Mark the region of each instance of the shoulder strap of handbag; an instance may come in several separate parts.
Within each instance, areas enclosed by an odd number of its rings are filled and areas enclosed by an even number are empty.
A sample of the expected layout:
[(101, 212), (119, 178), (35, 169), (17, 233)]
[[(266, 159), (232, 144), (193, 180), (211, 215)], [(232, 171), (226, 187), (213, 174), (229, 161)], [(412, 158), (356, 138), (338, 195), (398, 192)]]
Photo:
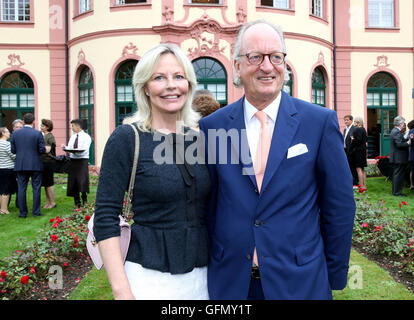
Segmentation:
[(139, 150), (140, 140), (138, 130), (135, 124), (131, 124), (129, 125), (133, 128), (135, 135), (135, 143), (134, 158), (129, 185), (127, 197), (126, 202), (125, 210), (123, 211), (123, 215), (126, 221), (130, 220), (132, 216), (131, 210), (132, 208), (132, 204), (133, 192), (135, 180), (137, 165), (138, 164)]

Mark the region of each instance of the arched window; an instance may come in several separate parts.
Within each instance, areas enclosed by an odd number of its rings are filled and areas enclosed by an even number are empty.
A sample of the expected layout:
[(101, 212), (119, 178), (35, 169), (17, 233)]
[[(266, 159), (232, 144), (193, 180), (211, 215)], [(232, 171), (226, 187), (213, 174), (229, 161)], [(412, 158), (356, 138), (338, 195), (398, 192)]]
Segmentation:
[(288, 78), (289, 79), (285, 81), (283, 87), (283, 91), (284, 91), (291, 96), (293, 95), (293, 77), (291, 68), (287, 65), (286, 70)]
[(35, 102), (34, 91), (34, 85), (32, 80), (26, 73), (15, 71), (13, 71), (6, 74), (0, 81), (0, 126), (7, 126), (11, 132), (11, 123), (16, 119), (22, 119), (25, 113), (34, 113)]
[(367, 86), (367, 113), (368, 117), (367, 121), (368, 141), (368, 158), (374, 158), (379, 155), (385, 156), (389, 151), (389, 145), (390, 133), (393, 127), (393, 120), (397, 115), (398, 96), (397, 95), (398, 90), (397, 83), (392, 75), (386, 72), (377, 72), (369, 80)]
[(312, 75), (312, 103), (317, 104), (321, 106), (326, 106), (326, 101), (325, 97), (326, 97), (325, 91), (326, 91), (325, 79), (323, 73), (320, 69), (319, 67), (314, 70), (314, 71)]
[(83, 122), (83, 130), (89, 134), (92, 138), (92, 142), (90, 147), (90, 151), (89, 162), (93, 165), (95, 164), (94, 143), (94, 96), (93, 77), (92, 73), (88, 67), (84, 67), (80, 75), (79, 80), (78, 88), (79, 96), (79, 117)]
[(198, 85), (197, 89), (207, 89), (214, 95), (216, 100), (223, 106), (227, 105), (227, 75), (226, 71), (220, 62), (214, 59), (210, 58), (199, 58), (192, 62), (195, 70), (197, 79)]
[(123, 119), (132, 113), (134, 113), (137, 109), (132, 81), (134, 71), (138, 61), (134, 60), (130, 60), (123, 63), (118, 69), (116, 73), (115, 80), (115, 115), (116, 127), (122, 124)]

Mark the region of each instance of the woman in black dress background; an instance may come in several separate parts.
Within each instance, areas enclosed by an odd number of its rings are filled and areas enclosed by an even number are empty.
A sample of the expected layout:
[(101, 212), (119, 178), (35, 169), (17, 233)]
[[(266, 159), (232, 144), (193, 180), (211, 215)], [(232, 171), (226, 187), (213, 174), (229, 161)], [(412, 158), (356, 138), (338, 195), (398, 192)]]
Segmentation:
[(364, 169), (367, 165), (367, 134), (364, 126), (362, 117), (355, 117), (354, 122), (355, 128), (351, 137), (350, 154), (351, 162), (356, 169), (358, 175), (358, 179), (361, 187), (361, 191), (366, 191), (366, 173)]

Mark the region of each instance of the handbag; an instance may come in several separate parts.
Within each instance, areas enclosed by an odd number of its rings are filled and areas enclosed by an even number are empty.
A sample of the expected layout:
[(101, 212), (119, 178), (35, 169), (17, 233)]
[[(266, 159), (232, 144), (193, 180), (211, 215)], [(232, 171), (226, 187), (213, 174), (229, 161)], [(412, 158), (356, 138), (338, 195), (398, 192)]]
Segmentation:
[[(131, 228), (129, 222), (132, 217), (131, 208), (132, 210), (132, 205), (133, 191), (139, 152), (139, 135), (137, 129), (134, 125), (130, 124), (134, 130), (135, 134), (135, 146), (133, 168), (132, 168), (128, 192), (124, 200), (124, 204), (122, 212), (119, 216), (120, 236), (120, 240), (121, 254), (124, 264), (126, 258), (130, 242), (131, 234)], [(95, 239), (93, 231), (94, 221), (94, 213), (88, 223), (88, 234), (86, 244), (87, 249), (92, 261), (97, 269), (101, 270), (103, 266), (102, 258), (99, 251), (98, 244)]]

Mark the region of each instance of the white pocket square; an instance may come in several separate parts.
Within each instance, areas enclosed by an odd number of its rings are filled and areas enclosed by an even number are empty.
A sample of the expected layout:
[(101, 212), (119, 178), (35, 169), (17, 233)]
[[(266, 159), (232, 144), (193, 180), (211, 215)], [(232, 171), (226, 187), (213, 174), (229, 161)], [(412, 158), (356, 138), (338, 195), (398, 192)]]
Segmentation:
[(287, 159), (298, 156), (300, 155), (308, 152), (308, 149), (306, 145), (302, 143), (300, 143), (298, 144), (293, 146), (288, 149), (287, 158)]

